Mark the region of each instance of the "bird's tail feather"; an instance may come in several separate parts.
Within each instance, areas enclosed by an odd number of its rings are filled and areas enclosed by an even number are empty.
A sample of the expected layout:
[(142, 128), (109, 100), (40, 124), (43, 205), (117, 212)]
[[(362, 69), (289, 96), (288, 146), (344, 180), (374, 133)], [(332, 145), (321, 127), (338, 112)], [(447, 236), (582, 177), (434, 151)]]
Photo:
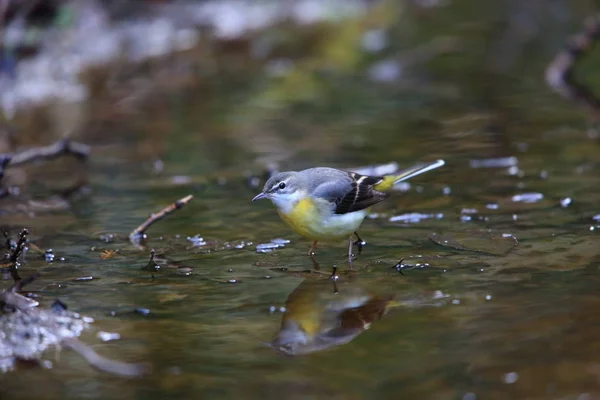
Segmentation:
[(390, 189), (397, 183), (403, 181), (407, 180), (421, 174), (432, 170), (442, 166), (446, 163), (440, 159), (430, 163), (420, 163), (392, 175), (386, 176), (382, 182), (375, 186), (376, 190), (384, 191)]

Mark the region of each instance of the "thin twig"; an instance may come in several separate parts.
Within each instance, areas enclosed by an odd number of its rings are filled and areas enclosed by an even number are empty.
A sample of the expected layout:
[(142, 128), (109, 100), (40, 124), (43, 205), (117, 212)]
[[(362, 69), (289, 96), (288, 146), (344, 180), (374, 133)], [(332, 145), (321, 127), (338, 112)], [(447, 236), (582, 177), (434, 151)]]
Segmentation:
[(568, 39), (564, 49), (558, 53), (546, 70), (545, 78), (549, 86), (566, 98), (571, 100), (585, 108), (591, 115), (596, 120), (600, 119), (600, 100), (584, 85), (577, 82), (574, 78), (574, 69), (583, 57), (591, 52), (595, 43), (600, 37), (600, 16), (592, 17), (585, 21), (583, 32), (580, 33)]
[(142, 266), (142, 270), (146, 270), (150, 272), (153, 280), (155, 279), (154, 272), (156, 272), (160, 270), (160, 266), (154, 261), (155, 255), (155, 251), (156, 250), (152, 249), (150, 255), (150, 259), (148, 263), (143, 267)]
[(63, 139), (55, 143), (47, 146), (45, 146), (32, 148), (18, 153), (10, 154), (0, 155), (0, 160), (3, 157), (10, 156), (11, 158), (7, 165), (7, 167), (15, 166), (39, 160), (44, 160), (53, 159), (63, 155), (72, 155), (79, 159), (86, 159), (89, 155), (90, 151), (90, 147), (84, 144), (73, 142), (68, 139)]
[(26, 246), (28, 231), (25, 227), (19, 235), (19, 237), (16, 246), (11, 254), (9, 258), (11, 276), (14, 282), (14, 286), (15, 290), (19, 290), (22, 285), (22, 280), (18, 272), (18, 268), (19, 264), (18, 259), (23, 253)]
[(151, 214), (147, 220), (130, 233), (129, 237), (132, 242), (138, 242), (145, 237), (145, 232), (149, 227), (169, 214), (181, 208), (189, 202), (193, 197), (193, 195), (189, 195), (171, 204), (163, 209), (157, 213)]

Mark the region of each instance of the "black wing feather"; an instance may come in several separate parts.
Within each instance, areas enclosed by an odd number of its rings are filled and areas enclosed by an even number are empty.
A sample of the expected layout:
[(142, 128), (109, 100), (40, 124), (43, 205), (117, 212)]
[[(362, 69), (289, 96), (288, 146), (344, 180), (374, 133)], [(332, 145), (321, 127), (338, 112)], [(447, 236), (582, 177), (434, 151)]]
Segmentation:
[(365, 209), (385, 199), (389, 195), (386, 193), (380, 192), (373, 189), (373, 186), (379, 183), (383, 180), (383, 177), (377, 177), (361, 175), (356, 173), (350, 173), (352, 180), (352, 189), (342, 198), (337, 201), (336, 202), (335, 214), (344, 214)]

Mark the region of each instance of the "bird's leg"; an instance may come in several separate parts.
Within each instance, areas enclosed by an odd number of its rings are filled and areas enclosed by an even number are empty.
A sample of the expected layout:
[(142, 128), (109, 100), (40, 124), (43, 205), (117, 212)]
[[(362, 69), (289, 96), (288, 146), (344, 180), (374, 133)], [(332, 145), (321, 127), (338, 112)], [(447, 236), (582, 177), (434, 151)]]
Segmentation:
[(337, 272), (337, 266), (335, 265), (333, 265), (332, 270), (332, 274), (331, 272), (330, 279), (331, 279), (335, 281), (338, 278), (336, 274)]
[(332, 269), (332, 273), (330, 278), (332, 281), (333, 282), (334, 294), (336, 294), (339, 292), (337, 286), (336, 282), (338, 278), (338, 277), (336, 274), (337, 270), (337, 266), (335, 265), (333, 265)]
[(308, 252), (308, 256), (313, 256), (315, 254), (314, 250), (316, 249), (318, 241), (317, 240), (313, 240), (312, 244)]
[(362, 249), (367, 243), (364, 241), (362, 239), (358, 234), (357, 232), (354, 232), (354, 234), (357, 238), (357, 239), (354, 243), (354, 245), (356, 245), (358, 250), (358, 254), (360, 255), (362, 251)]
[(350, 236), (349, 239), (348, 258), (348, 263), (350, 268), (352, 268), (352, 260), (353, 252), (352, 254), (353, 244), (354, 244), (352, 236)]

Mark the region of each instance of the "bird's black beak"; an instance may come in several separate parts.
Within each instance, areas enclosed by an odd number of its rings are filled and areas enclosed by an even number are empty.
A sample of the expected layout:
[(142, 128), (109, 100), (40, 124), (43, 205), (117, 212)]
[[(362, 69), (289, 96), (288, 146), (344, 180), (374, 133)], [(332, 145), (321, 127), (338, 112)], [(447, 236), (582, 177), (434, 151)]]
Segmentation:
[(252, 201), (261, 200), (259, 199), (267, 198), (267, 194), (263, 192), (260, 193), (253, 198)]

